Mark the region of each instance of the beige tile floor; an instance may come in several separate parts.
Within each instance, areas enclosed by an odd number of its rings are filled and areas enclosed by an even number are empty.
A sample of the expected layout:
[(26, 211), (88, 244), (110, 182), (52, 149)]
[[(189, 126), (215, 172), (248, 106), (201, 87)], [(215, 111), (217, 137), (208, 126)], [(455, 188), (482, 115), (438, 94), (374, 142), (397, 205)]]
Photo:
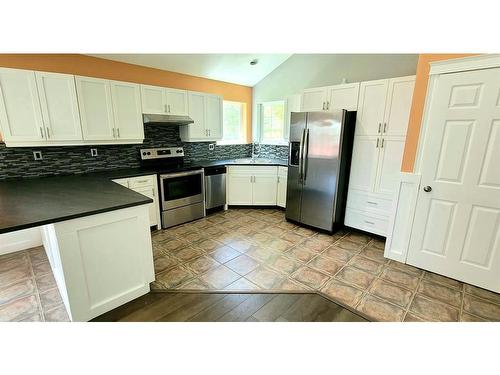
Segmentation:
[(33, 249), (0, 256), (0, 321), (30, 321), (34, 322), (49, 321), (65, 321), (69, 320), (56, 284), (46, 255), (42, 246)]
[(302, 290), (314, 290), (335, 301), (351, 307), (375, 320), (384, 321), (500, 321), (500, 295), (429, 272), (383, 258), (384, 240), (359, 233), (344, 231), (331, 235), (321, 233), (295, 225), (285, 220), (283, 211), (275, 209), (230, 209), (199, 220), (169, 229), (155, 232), (153, 236), (153, 246), (156, 280), (152, 285), (152, 289), (211, 290), (257, 290), (287, 291)]

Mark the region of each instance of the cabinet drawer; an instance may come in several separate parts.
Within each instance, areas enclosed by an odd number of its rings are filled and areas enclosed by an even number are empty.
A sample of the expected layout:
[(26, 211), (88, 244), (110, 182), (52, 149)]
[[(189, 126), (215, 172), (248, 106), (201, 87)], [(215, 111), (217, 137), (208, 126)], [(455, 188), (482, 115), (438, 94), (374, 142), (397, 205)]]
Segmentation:
[(376, 217), (375, 216), (366, 214), (360, 211), (355, 210), (351, 209), (347, 209), (345, 215), (344, 223), (346, 226), (355, 228), (371, 233), (383, 236), (386, 236), (387, 232), (388, 224), (388, 219)]
[(134, 189), (132, 188), (137, 188), (151, 186), (155, 186), (156, 182), (156, 175), (149, 175), (151, 176), (146, 176), (134, 177), (129, 179), (129, 188)]
[(247, 175), (251, 176), (260, 175), (272, 175), (277, 176), (277, 166), (248, 166), (228, 166), (228, 173), (234, 175)]
[(349, 190), (348, 194), (347, 205), (348, 208), (352, 208), (357, 210), (373, 212), (382, 215), (390, 215), (392, 207), (392, 200), (382, 198), (353, 190)]
[(129, 186), (129, 180), (125, 178), (123, 179), (117, 179), (111, 180), (114, 182), (128, 188)]

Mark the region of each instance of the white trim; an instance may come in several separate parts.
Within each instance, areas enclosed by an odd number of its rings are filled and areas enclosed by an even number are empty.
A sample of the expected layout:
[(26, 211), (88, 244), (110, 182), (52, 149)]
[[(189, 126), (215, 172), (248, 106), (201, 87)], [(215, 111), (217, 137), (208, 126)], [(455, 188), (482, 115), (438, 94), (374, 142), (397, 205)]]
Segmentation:
[(34, 227), (36, 228), (31, 228), (8, 233), (0, 234), (0, 255), (12, 253), (18, 251), (24, 250), (42, 245), (42, 239), (39, 227)]
[(393, 206), (388, 226), (384, 257), (401, 262), (405, 263), (407, 256), (416, 207), (417, 200), (421, 177), (421, 174), (407, 173), (401, 172), (401, 179)]
[(500, 54), (489, 54), (483, 55), (466, 57), (446, 60), (431, 62), (429, 75), (433, 75), (465, 71), (476, 70), (500, 67)]

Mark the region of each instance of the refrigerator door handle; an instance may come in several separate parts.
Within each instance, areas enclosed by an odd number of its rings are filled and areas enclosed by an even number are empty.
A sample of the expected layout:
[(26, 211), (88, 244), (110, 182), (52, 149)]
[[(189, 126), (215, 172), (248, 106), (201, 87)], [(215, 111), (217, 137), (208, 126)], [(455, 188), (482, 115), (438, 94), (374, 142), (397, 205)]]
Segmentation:
[(305, 129), (303, 129), (300, 142), (299, 149), (299, 164), (298, 168), (299, 172), (298, 179), (299, 177), (299, 182), (301, 182), (303, 177), (303, 169), (302, 171), (303, 166), (304, 148)]
[(307, 163), (308, 159), (309, 139), (309, 129), (306, 129), (305, 131), (305, 135), (306, 135), (303, 148), (304, 148), (303, 155), (303, 160), (304, 158), (302, 169), (303, 167), (302, 176), (303, 180), (305, 183), (307, 176)]

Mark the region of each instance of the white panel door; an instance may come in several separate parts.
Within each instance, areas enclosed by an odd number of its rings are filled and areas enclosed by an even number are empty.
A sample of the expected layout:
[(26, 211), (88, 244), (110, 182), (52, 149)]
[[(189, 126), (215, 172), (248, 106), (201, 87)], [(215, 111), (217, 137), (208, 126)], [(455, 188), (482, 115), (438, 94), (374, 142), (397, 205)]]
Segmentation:
[(40, 101), (47, 139), (50, 141), (82, 140), (82, 134), (80, 117), (76, 92), (75, 79), (73, 75), (42, 72), (35, 72)]
[(141, 102), (140, 89), (139, 85), (131, 83), (115, 81), (110, 81), (113, 108), (115, 132), (116, 139), (121, 140), (140, 140), (144, 139), (144, 127), (142, 119)]
[(167, 113), (173, 115), (188, 115), (188, 96), (186, 90), (165, 89), (165, 94), (167, 106)]
[(256, 174), (254, 177), (253, 188), (253, 205), (276, 205), (277, 201), (277, 175), (260, 175)]
[(345, 109), (351, 111), (356, 111), (358, 106), (358, 99), (359, 93), (360, 83), (353, 83), (349, 84), (344, 84), (333, 86), (329, 88), (328, 93), (327, 110), (331, 111), (334, 110), (340, 110)]
[(4, 141), (9, 142), (45, 141), (44, 127), (37, 89), (34, 71), (0, 68), (0, 125), (2, 130)]
[(253, 200), (252, 193), (252, 189), (253, 185), (252, 180), (252, 175), (236, 174), (236, 175), (229, 173), (228, 176), (228, 205), (252, 205)]
[(384, 117), (389, 80), (379, 80), (375, 81), (361, 82), (360, 87), (358, 109), (356, 120), (356, 135), (376, 135), (381, 133)]
[(377, 178), (375, 189), (375, 192), (393, 196), (399, 187), (401, 166), (405, 142), (404, 138), (381, 138), (379, 148), (379, 156)]
[(439, 75), (430, 94), (430, 103), (420, 169), (422, 175), (407, 263), (438, 273), (470, 283), (500, 293), (500, 171), (498, 163), (500, 159), (500, 68)]
[(115, 136), (113, 110), (111, 95), (110, 84), (108, 80), (77, 76), (76, 81), (83, 136), (84, 140), (114, 140)]
[(349, 189), (354, 189), (371, 192), (374, 188), (377, 170), (380, 141), (379, 137), (368, 137), (363, 136), (359, 137), (355, 137), (354, 142), (349, 181)]
[(189, 92), (188, 95), (188, 102), (189, 116), (193, 119), (194, 123), (187, 125), (188, 127), (189, 138), (198, 139), (203, 139), (208, 137), (208, 132), (206, 131), (205, 118), (206, 113), (205, 108), (206, 103), (205, 100), (205, 95), (201, 93)]
[(206, 120), (206, 128), (208, 131), (208, 138), (211, 140), (218, 140), (222, 139), (222, 98), (218, 96), (206, 95), (206, 104), (205, 102), (206, 114), (205, 118)]
[(310, 111), (321, 111), (326, 110), (327, 93), (327, 89), (323, 87), (318, 88), (313, 88), (304, 90), (302, 94), (302, 100), (301, 107), (303, 112)]
[(166, 99), (166, 90), (162, 87), (145, 85), (141, 85), (141, 93), (142, 109), (142, 113), (151, 114), (167, 114), (168, 111)]
[(412, 101), (413, 94), (415, 83), (415, 76), (410, 76), (391, 79), (390, 78), (389, 83), (384, 123), (382, 129), (383, 134), (391, 136), (405, 136), (407, 131), (408, 124)]

